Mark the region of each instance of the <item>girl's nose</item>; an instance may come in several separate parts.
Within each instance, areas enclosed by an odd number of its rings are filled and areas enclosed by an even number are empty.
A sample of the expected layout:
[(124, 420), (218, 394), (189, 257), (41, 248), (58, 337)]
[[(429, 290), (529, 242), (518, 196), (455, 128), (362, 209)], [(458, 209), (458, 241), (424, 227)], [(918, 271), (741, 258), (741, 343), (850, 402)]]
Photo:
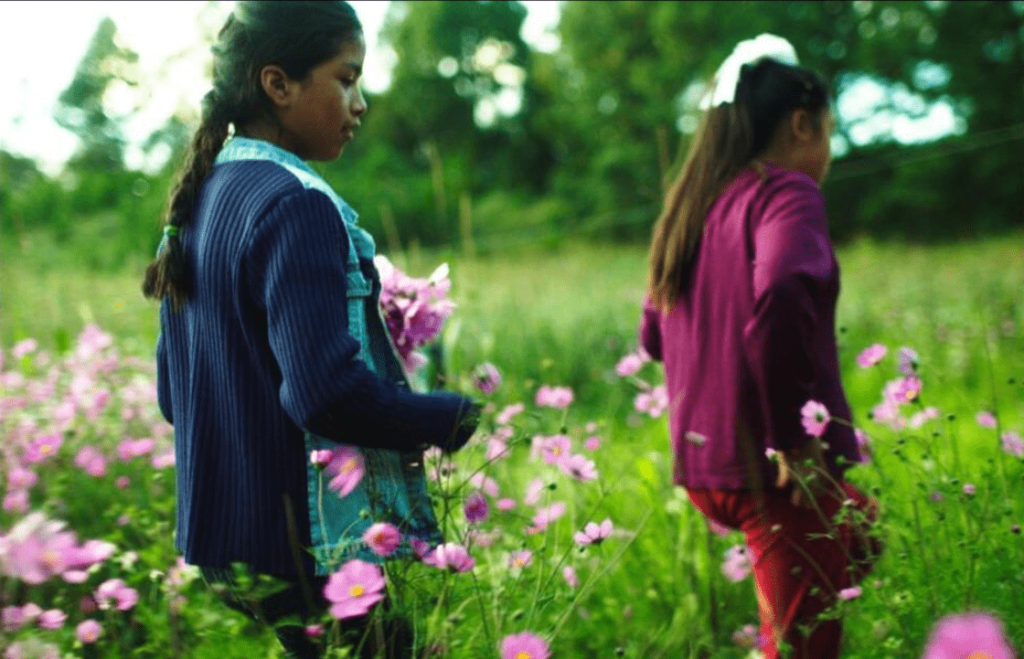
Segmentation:
[(359, 117), (365, 114), (367, 110), (367, 105), (362, 90), (361, 86), (357, 86), (355, 95), (352, 102), (351, 112), (355, 116)]

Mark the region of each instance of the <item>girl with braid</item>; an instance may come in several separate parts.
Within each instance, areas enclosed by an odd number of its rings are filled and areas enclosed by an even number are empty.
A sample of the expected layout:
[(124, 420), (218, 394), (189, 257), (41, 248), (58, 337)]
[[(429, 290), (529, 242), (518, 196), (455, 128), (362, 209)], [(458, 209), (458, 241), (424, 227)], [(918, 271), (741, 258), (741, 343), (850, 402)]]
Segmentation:
[[(714, 90), (703, 102), (706, 111), (680, 175), (668, 193), (662, 214), (655, 225), (650, 251), (650, 282), (640, 330), (642, 347), (664, 364), (674, 458), (674, 481), (706, 517), (743, 532), (752, 557), (764, 656), (818, 659), (838, 658), (842, 626), (838, 614), (821, 615), (864, 576), (881, 547), (866, 532), (877, 515), (877, 504), (842, 479), (846, 469), (861, 460), (840, 375), (834, 326), (840, 274), (829, 237), (820, 184), (829, 169), (832, 118), (828, 86), (819, 75), (798, 65), (794, 48), (779, 36), (763, 35), (738, 45), (716, 74)], [(823, 403), (834, 419), (822, 433), (819, 424), (802, 425), (801, 412), (810, 400)]]
[[(410, 556), (413, 544), (443, 542), (426, 489), (422, 452), (433, 445), (448, 453), (463, 447), (475, 430), (480, 406), (458, 394), (411, 392), (377, 307), (381, 283), (373, 264), (374, 240), (358, 225), (356, 212), (305, 162), (337, 159), (354, 135), (367, 109), (359, 84), (366, 50), (360, 22), (347, 2), (238, 2), (214, 45), (213, 88), (204, 99), (202, 118), (169, 205), (164, 240), (142, 284), (145, 295), (161, 301), (157, 358), (159, 407), (175, 430), (178, 499), (176, 546), (232, 607), (276, 628), (281, 642), (291, 657), (320, 657), (322, 650), (298, 622), (327, 610), (322, 591), (340, 539), (347, 556), (380, 562), (359, 539), (373, 521), (388, 521), (400, 529), (403, 542), (392, 556)], [(347, 496), (318, 496), (319, 472), (310, 455), (341, 444), (358, 447), (365, 466), (365, 476)], [(367, 619), (344, 620), (356, 640), (358, 656), (408, 656), (412, 642), (408, 624), (393, 616), (395, 622), (364, 635)], [(241, 582), (269, 578), (280, 588), (266, 596), (247, 597)]]

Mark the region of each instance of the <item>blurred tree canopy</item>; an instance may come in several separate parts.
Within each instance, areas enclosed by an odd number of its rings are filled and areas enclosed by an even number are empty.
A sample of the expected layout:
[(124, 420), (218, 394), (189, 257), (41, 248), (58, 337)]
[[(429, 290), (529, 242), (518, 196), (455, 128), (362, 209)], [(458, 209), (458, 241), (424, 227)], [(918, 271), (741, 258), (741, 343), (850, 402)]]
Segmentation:
[[(768, 31), (794, 43), (802, 62), (830, 79), (836, 98), (835, 162), (824, 186), (834, 238), (840, 241), (862, 235), (918, 240), (955, 239), (1020, 227), (1024, 197), (1020, 162), (1024, 140), (1024, 1), (827, 2), (563, 2), (556, 32), (561, 46), (552, 52), (533, 51), (521, 37), (526, 10), (519, 2), (392, 2), (380, 38), (397, 56), (389, 89), (368, 98), (370, 109), (359, 135), (339, 161), (316, 166), (361, 214), (362, 221), (393, 250), (414, 242), (487, 249), (578, 237), (646, 242), (666, 185), (679, 169), (699, 115), (697, 103), (714, 71), (738, 42)], [(151, 250), (158, 237), (155, 229), (180, 153), (155, 175), (125, 171), (123, 115), (111, 107), (110, 97), (137, 82), (136, 54), (118, 44), (115, 25), (107, 19), (99, 27), (56, 111), (57, 120), (80, 138), (81, 147), (67, 167), (71, 176), (58, 185), (22, 159), (0, 153), (2, 235), (49, 225), (66, 233), (70, 218), (101, 217), (103, 226), (122, 237), (121, 253)], [(142, 148), (161, 144), (180, 151), (191, 127), (175, 115)], [(954, 130), (913, 140), (913, 122), (944, 114)]]

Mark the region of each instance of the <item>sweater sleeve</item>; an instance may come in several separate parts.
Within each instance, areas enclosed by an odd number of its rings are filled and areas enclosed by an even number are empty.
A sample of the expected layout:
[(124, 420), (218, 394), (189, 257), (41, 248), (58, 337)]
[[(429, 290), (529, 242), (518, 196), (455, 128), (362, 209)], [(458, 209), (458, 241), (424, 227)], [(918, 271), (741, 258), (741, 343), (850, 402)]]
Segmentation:
[(376, 375), (359, 357), (360, 345), (348, 331), (346, 280), (347, 243), (343, 221), (329, 198), (321, 192), (309, 190), (284, 197), (259, 223), (248, 246), (246, 268), (254, 299), (265, 310), (269, 345), (281, 372), (280, 401), (285, 411), (300, 428), (343, 443), (395, 450), (412, 450), (427, 444), (443, 446), (465, 443), (474, 428), (466, 428), (466, 417), (475, 409), (463, 396), (443, 393), (423, 394), (411, 393)]
[(813, 356), (815, 328), (820, 321), (815, 303), (820, 291), (833, 273), (834, 261), (827, 233), (824, 204), (819, 188), (807, 177), (787, 177), (767, 199), (760, 214), (755, 214), (752, 227), (754, 308), (752, 317), (744, 329), (745, 356), (756, 384), (769, 443), (780, 451), (801, 447), (809, 438), (802, 426), (800, 409), (811, 397), (816, 383)]
[(173, 424), (171, 392), (169, 373), (169, 367), (166, 347), (163, 333), (158, 337), (156, 355), (157, 373), (157, 400), (159, 408), (163, 416), (169, 423)]
[(660, 320), (660, 311), (652, 305), (650, 299), (646, 298), (644, 303), (639, 332), (640, 338), (640, 344), (653, 360), (662, 361), (662, 354), (661, 335), (659, 322)]

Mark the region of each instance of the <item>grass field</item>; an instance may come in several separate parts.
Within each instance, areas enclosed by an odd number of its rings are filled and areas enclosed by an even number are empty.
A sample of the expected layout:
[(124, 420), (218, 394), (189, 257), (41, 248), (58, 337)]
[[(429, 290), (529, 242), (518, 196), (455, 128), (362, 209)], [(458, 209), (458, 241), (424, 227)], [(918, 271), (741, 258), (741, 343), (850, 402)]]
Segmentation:
[[(616, 361), (634, 348), (647, 259), (643, 249), (579, 244), (556, 252), (524, 251), (475, 260), (442, 253), (393, 254), (394, 263), (416, 277), (427, 275), (440, 261), (449, 261), (457, 309), (444, 334), (442, 357), (450, 388), (468, 388), (468, 371), (485, 360), (496, 364), (505, 379), (491, 399), (495, 410), (522, 401), (528, 409), (514, 422), (513, 457), (487, 465), (482, 441), (458, 456), (456, 475), (480, 471), (495, 479), (505, 497), (521, 497), (532, 478), (553, 486), (539, 503), (567, 502), (566, 514), (544, 534), (523, 536), (529, 513), (494, 513), (484, 529), (497, 537), (492, 548), (479, 547), (473, 579), (409, 577), (408, 598), (422, 614), (417, 624), (456, 657), (496, 656), (496, 639), (527, 629), (548, 638), (554, 657), (743, 657), (748, 652), (733, 641), (733, 632), (757, 619), (751, 580), (732, 584), (720, 571), (724, 552), (743, 538), (714, 536), (670, 481), (665, 418), (649, 419), (632, 409), (636, 388), (614, 374)], [(844, 380), (857, 424), (871, 435), (874, 461), (851, 470), (850, 479), (879, 496), (887, 551), (858, 599), (845, 603), (847, 658), (917, 657), (935, 620), (946, 614), (979, 609), (1001, 617), (1019, 655), (1024, 647), (1024, 535), (1024, 462), (1001, 449), (1000, 434), (1024, 431), (1024, 236), (1018, 234), (974, 244), (925, 247), (860, 243), (839, 249), (843, 285), (838, 318)], [(172, 656), (157, 640), (188, 649), (192, 656), (277, 657), (269, 637), (213, 606), (201, 587), (193, 587), (179, 603), (146, 580), (150, 570), (166, 571), (174, 556), (168, 529), (172, 490), (168, 472), (126, 462), (103, 479), (81, 475), (69, 459), (50, 465), (54, 482), (34, 486), (31, 506), (62, 516), (85, 537), (102, 537), (139, 553), (139, 564), (116, 573), (144, 593), (132, 623), (107, 621), (122, 633), (92, 656)], [(61, 254), (41, 241), (22, 252), (5, 246), (0, 287), (0, 343), (8, 356), (14, 343), (31, 337), (56, 357), (72, 348), (85, 325), (94, 323), (113, 336), (118, 353), (148, 359), (156, 338), (156, 308), (139, 294), (141, 263), (116, 273), (88, 274), (63, 265)], [(935, 407), (939, 414), (920, 426), (895, 429), (867, 418), (886, 382), (896, 376), (894, 354), (905, 345), (920, 355), (921, 397), (904, 415)], [(601, 476), (596, 482), (579, 483), (527, 458), (530, 437), (562, 433), (578, 445), (591, 434), (602, 441), (590, 454)], [(129, 432), (111, 412), (68, 442), (67, 451), (87, 441), (112, 449)], [(581, 550), (570, 539), (589, 520), (613, 519), (616, 532), (600, 546)], [(572, 386), (577, 399), (565, 412), (532, 405), (541, 384)], [(468, 489), (455, 476), (446, 523), (456, 536), (467, 531), (458, 508)], [(890, 354), (878, 367), (859, 369), (855, 356), (874, 342), (886, 345)], [(0, 585), (5, 602), (31, 593), (71, 605), (59, 591), (13, 588), (9, 580)], [(505, 557), (518, 548), (535, 552), (531, 567), (509, 571)], [(68, 649), (74, 647), (73, 631), (39, 634)], [(564, 566), (574, 567), (583, 585), (573, 590), (561, 579)], [(119, 474), (146, 486), (120, 491), (110, 485)], [(975, 417), (984, 410), (995, 414), (996, 428), (984, 427)], [(661, 381), (655, 364), (641, 374), (651, 382)], [(41, 377), (42, 368), (25, 362), (26, 377)], [(113, 520), (127, 513), (136, 522), (114, 528)], [(0, 512), (3, 530), (20, 516)], [(104, 513), (91, 518), (89, 501)], [(144, 623), (148, 636), (131, 631)]]

